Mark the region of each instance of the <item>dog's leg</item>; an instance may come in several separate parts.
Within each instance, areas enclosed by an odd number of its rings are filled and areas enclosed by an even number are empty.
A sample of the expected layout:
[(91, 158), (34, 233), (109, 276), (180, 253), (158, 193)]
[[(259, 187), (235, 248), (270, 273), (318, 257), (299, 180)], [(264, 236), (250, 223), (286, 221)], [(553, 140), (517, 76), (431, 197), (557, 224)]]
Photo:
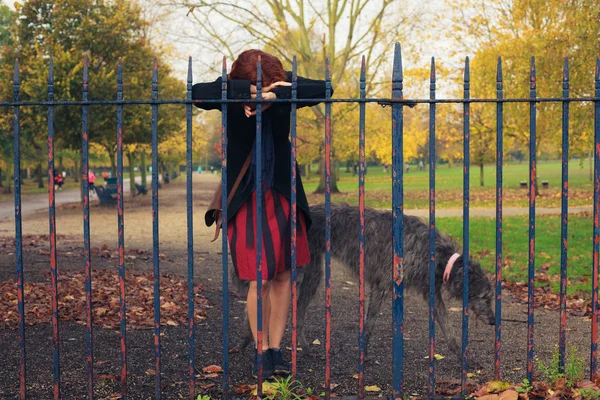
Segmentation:
[(307, 265), (303, 267), (302, 275), (303, 275), (301, 282), (299, 282), (297, 290), (297, 327), (298, 343), (305, 351), (309, 351), (309, 344), (305, 335), (305, 324), (306, 312), (320, 285), (323, 273), (322, 266), (322, 255), (311, 254), (311, 262)]
[(370, 337), (373, 331), (381, 306), (385, 299), (387, 299), (389, 294), (388, 290), (385, 290), (378, 286), (372, 286), (369, 295), (369, 299), (367, 312), (365, 324), (365, 355), (367, 354)]
[(247, 307), (245, 307), (244, 319), (243, 326), (243, 331), (241, 334), (241, 338), (238, 350), (240, 350), (240, 351), (244, 349), (252, 343), (254, 342), (254, 340), (250, 326), (250, 323), (248, 318)]
[(446, 307), (440, 292), (435, 296), (435, 302), (434, 315), (439, 327), (446, 342), (450, 351), (460, 360), (461, 358), (461, 350), (456, 337), (452, 332), (452, 330), (449, 324)]

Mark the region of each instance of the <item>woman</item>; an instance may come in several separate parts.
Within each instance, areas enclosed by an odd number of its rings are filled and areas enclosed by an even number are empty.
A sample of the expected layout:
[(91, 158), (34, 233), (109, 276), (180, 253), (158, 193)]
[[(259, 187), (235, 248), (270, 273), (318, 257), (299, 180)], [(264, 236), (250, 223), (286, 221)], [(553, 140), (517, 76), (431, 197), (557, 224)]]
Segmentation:
[[(235, 192), (227, 210), (228, 222), (228, 236), (233, 264), (240, 279), (250, 281), (247, 299), (248, 314), (255, 343), (257, 336), (257, 296), (256, 251), (254, 238), (256, 222), (256, 194), (255, 189), (256, 155), (262, 156), (263, 215), (262, 253), (263, 341), (263, 378), (269, 379), (275, 374), (287, 376), (290, 372), (289, 362), (284, 361), (280, 349), (282, 337), (285, 331), (291, 298), (290, 199), (291, 187), (290, 166), (291, 152), (289, 138), (291, 105), (287, 103), (268, 103), (262, 105), (262, 149), (256, 150), (255, 142), (256, 130), (256, 106), (250, 103), (230, 103), (228, 107), (227, 190), (230, 194), (236, 179), (250, 155), (252, 161)], [(227, 93), (229, 99), (256, 99), (257, 58), (261, 56), (262, 78), (262, 98), (266, 100), (290, 99), (292, 74), (285, 71), (279, 58), (259, 50), (246, 50), (236, 59), (228, 76)], [(298, 209), (297, 242), (297, 266), (309, 264), (310, 256), (308, 248), (307, 232), (311, 222), (307, 198), (297, 169), (297, 201)], [(297, 99), (311, 99), (325, 98), (325, 82), (297, 77)], [(192, 95), (194, 100), (221, 99), (221, 77), (214, 82), (194, 84)], [(197, 107), (208, 110), (221, 109), (221, 103), (196, 103)], [(299, 102), (298, 108), (317, 104), (313, 102)], [(255, 356), (253, 374), (256, 378), (257, 369)]]
[(95, 181), (96, 177), (93, 171), (94, 170), (90, 170), (88, 174), (88, 188), (89, 192), (94, 192), (95, 190)]

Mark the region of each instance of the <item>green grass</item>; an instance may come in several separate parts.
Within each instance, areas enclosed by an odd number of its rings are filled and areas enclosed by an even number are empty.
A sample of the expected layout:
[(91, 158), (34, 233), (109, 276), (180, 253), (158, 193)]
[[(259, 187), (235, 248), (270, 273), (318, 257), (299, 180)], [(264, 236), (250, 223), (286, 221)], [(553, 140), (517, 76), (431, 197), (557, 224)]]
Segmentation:
[[(436, 170), (436, 204), (438, 208), (462, 208), (463, 170), (462, 165), (454, 165), (451, 169), (446, 165), (440, 165)], [(526, 207), (528, 203), (528, 190), (519, 188), (520, 181), (528, 181), (529, 171), (528, 161), (520, 164), (505, 164), (503, 174), (504, 207)], [(569, 163), (569, 204), (573, 206), (582, 205), (592, 205), (593, 182), (589, 179), (589, 168), (587, 160), (582, 166), (578, 160)], [(484, 169), (484, 187), (479, 186), (479, 166), (470, 169), (470, 205), (474, 208), (495, 208), (495, 165), (486, 165)], [(381, 167), (369, 167), (365, 180), (366, 199), (367, 205), (375, 207), (391, 207), (391, 172), (384, 174)], [(538, 181), (549, 180), (550, 189), (542, 189), (540, 184), (540, 195), (537, 199), (537, 205), (541, 207), (560, 207), (561, 170), (562, 166), (560, 162), (539, 162), (538, 167)], [(410, 172), (404, 174), (405, 208), (428, 208), (429, 171), (417, 171), (413, 164)], [(334, 201), (342, 201), (357, 204), (358, 181), (357, 176), (345, 172), (345, 168), (340, 168), (338, 187), (342, 193), (335, 196)], [(318, 184), (318, 174), (313, 174), (310, 178), (303, 181), (307, 193), (314, 191)]]
[[(592, 217), (588, 214), (569, 215), (568, 232), (568, 294), (586, 294), (591, 292), (592, 235)], [(528, 272), (528, 215), (507, 217), (503, 218), (503, 279), (507, 281), (526, 281)], [(546, 269), (550, 277), (550, 282), (535, 282), (539, 285), (549, 285), (555, 293), (559, 291), (561, 228), (560, 215), (545, 215), (536, 217), (535, 271)], [(496, 233), (495, 218), (473, 217), (470, 221), (470, 252), (472, 257), (478, 260), (488, 272), (495, 272), (495, 259)], [(462, 217), (448, 217), (436, 219), (436, 227), (463, 243)]]

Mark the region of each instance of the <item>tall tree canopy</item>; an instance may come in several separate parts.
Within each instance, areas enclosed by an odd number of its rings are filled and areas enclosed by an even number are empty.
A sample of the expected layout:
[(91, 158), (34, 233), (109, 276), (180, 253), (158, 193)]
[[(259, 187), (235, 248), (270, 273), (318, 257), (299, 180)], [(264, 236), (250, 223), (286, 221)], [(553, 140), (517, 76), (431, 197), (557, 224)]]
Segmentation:
[[(325, 2), (310, 0), (245, 0), (233, 2), (185, 0), (162, 0), (168, 5), (187, 9), (189, 18), (196, 22), (198, 28), (187, 34), (217, 54), (224, 54), (233, 60), (240, 51), (248, 47), (263, 48), (281, 58), (285, 65), (291, 66), (293, 55), (298, 56), (298, 74), (316, 79), (325, 77), (325, 57), (330, 58), (332, 83), (336, 90), (336, 97), (358, 96), (358, 85), (342, 85), (342, 82), (357, 80), (361, 55), (365, 55), (367, 67), (367, 86), (368, 96), (382, 90), (382, 76), (388, 69), (384, 68), (392, 59), (394, 42), (406, 39), (416, 30), (421, 19), (421, 11), (410, 7), (404, 2), (396, 0), (334, 0)], [(307, 152), (320, 159), (323, 134), (324, 107), (320, 106), (300, 114), (303, 129), (299, 133), (299, 144), (310, 147)], [(337, 121), (343, 119), (346, 111), (335, 107), (333, 129), (335, 138), (332, 142), (337, 156), (337, 149), (349, 135), (337, 128)], [(332, 178), (332, 190), (337, 191), (336, 180)], [(349, 107), (348, 112), (357, 112), (358, 106)], [(318, 190), (324, 190), (323, 175)]]
[[(173, 77), (169, 66), (161, 63), (162, 54), (160, 49), (151, 47), (146, 37), (148, 23), (141, 16), (141, 9), (133, 2), (116, 1), (60, 0), (29, 0), (16, 8), (12, 42), (2, 48), (1, 56), (3, 61), (0, 71), (1, 82), (12, 82), (14, 59), (20, 60), (21, 100), (46, 100), (49, 61), (51, 57), (54, 65), (54, 91), (56, 100), (82, 100), (83, 59), (87, 58), (89, 63), (89, 100), (115, 99), (117, 86), (117, 65), (120, 57), (123, 64), (123, 90), (125, 99), (151, 99), (153, 56), (157, 56), (159, 60), (159, 92), (161, 98), (182, 98), (185, 86)], [(40, 162), (45, 154), (47, 125), (45, 108), (35, 107), (21, 107), (21, 124), (24, 157)], [(114, 154), (116, 134), (116, 106), (91, 106), (89, 113), (89, 139), (105, 148), (114, 164)], [(55, 127), (57, 147), (77, 150), (81, 149), (81, 108), (72, 106), (57, 106), (55, 110)], [(124, 140), (126, 144), (150, 142), (151, 106), (124, 106)], [(159, 130), (162, 140), (178, 129), (184, 118), (184, 111), (181, 107), (181, 118), (166, 106), (161, 106), (160, 111)], [(0, 85), (0, 98), (9, 100), (12, 96), (12, 85)], [(10, 119), (10, 110), (4, 110), (3, 119)]]

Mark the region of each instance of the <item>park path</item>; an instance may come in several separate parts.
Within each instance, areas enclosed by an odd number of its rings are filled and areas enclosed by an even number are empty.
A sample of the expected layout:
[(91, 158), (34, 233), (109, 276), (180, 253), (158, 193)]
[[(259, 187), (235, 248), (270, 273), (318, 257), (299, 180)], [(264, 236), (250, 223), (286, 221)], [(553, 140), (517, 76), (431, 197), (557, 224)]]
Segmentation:
[[(37, 211), (49, 208), (48, 207), (48, 193), (38, 193), (34, 194), (27, 194), (23, 195), (21, 200), (22, 216), (26, 216)], [(69, 203), (74, 203), (79, 202), (81, 197), (79, 189), (75, 188), (71, 188), (60, 192), (56, 192), (55, 203), (56, 206)], [(8, 199), (6, 200), (0, 201), (0, 220), (7, 218), (11, 218), (14, 219), (14, 199)], [(123, 179), (124, 193), (128, 193), (130, 178)], [(137, 176), (136, 181), (137, 183), (141, 183), (141, 177)], [(93, 193), (92, 196), (96, 197)]]
[[(22, 198), (22, 215), (25, 216), (31, 213), (48, 208), (48, 198), (47, 194), (41, 193), (37, 194), (25, 195)], [(58, 205), (69, 203), (74, 203), (80, 201), (79, 189), (70, 189), (61, 192), (57, 192), (55, 203)], [(7, 218), (14, 218), (14, 201), (10, 199), (8, 200), (0, 201), (0, 220)], [(495, 208), (470, 208), (470, 217), (494, 217), (496, 214)], [(527, 215), (529, 212), (529, 208), (523, 207), (503, 207), (503, 216)], [(436, 217), (459, 217), (463, 215), (463, 209), (436, 209)], [(217, 180), (215, 175), (207, 174), (202, 174), (197, 177), (199, 184), (206, 183), (215, 185)], [(560, 214), (562, 210), (558, 207), (552, 208), (547, 208), (537, 207), (535, 213), (539, 215), (550, 214)], [(429, 209), (406, 209), (406, 214), (427, 218), (429, 214)], [(569, 208), (569, 213), (579, 213), (587, 211), (592, 211), (592, 206), (578, 206)], [(124, 193), (129, 192), (129, 179), (124, 179)], [(136, 182), (141, 183), (141, 178), (136, 176)]]

